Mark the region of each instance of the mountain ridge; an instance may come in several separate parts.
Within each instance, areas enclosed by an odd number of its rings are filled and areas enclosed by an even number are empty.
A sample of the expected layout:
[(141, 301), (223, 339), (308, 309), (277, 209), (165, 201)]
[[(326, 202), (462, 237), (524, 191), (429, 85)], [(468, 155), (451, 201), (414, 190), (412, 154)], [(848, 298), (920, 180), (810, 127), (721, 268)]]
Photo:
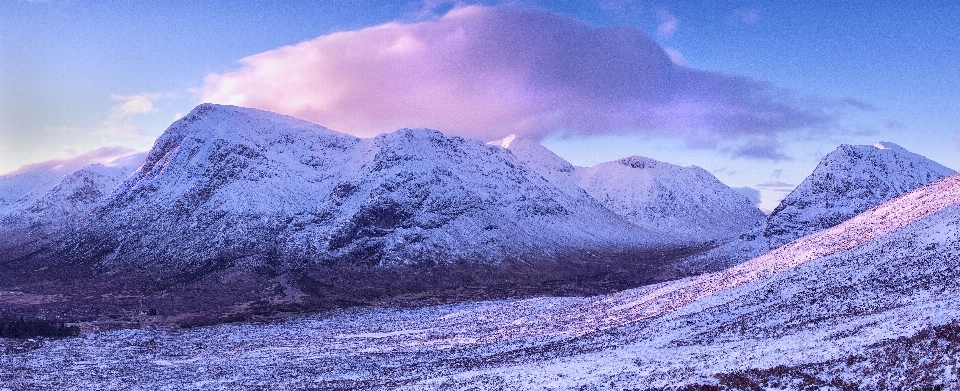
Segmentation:
[(522, 162), (553, 183), (563, 184), (569, 192), (584, 191), (606, 207), (636, 225), (673, 234), (689, 242), (712, 242), (737, 236), (756, 226), (764, 216), (746, 197), (725, 185), (703, 168), (696, 166), (683, 167), (640, 156), (632, 156), (588, 167), (577, 167), (564, 160), (535, 141), (511, 135), (503, 139), (489, 142), (514, 152)]
[(586, 195), (561, 191), (526, 169), (507, 152), (478, 142), (423, 129), (405, 129), (364, 140), (289, 117), (246, 109), (203, 104), (162, 134), (148, 155), (141, 170), (126, 180), (93, 214), (87, 235), (80, 239), (78, 248), (84, 258), (106, 254), (105, 263), (124, 264), (123, 259), (158, 259), (170, 254), (199, 261), (230, 257), (245, 262), (262, 254), (301, 259), (352, 259), (386, 265), (427, 260), (548, 256), (562, 250), (664, 245), (675, 241), (664, 234), (630, 225)]

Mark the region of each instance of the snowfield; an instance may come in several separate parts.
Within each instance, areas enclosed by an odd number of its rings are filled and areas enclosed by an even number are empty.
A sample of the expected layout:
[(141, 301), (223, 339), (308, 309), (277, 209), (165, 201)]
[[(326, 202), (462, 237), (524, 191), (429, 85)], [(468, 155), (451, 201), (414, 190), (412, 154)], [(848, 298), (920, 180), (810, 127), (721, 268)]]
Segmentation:
[(3, 341), (7, 353), (0, 357), (0, 382), (9, 389), (359, 389), (676, 389), (692, 385), (713, 385), (736, 389), (867, 389), (960, 387), (960, 301), (960, 192), (960, 175), (954, 175), (904, 194), (833, 227), (793, 241), (769, 253), (726, 270), (607, 295), (582, 298), (550, 297), (434, 306), (412, 309), (374, 307), (349, 309), (266, 324), (240, 324), (181, 330), (126, 330), (90, 333), (81, 338), (25, 342)]

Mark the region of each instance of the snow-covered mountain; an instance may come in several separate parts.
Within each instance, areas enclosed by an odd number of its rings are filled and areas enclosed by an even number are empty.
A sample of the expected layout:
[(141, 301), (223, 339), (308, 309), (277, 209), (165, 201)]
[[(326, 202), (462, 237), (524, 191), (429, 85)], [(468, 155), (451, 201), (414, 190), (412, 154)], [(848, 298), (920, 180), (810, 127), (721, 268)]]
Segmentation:
[[(547, 297), (410, 308), (371, 308), (351, 310), (267, 324), (227, 325), (183, 331), (124, 330), (95, 334), (83, 338), (49, 341), (33, 351), (0, 356), (0, 373), (16, 389), (48, 384), (85, 384), (89, 388), (152, 388), (161, 385), (185, 388), (219, 385), (241, 385), (245, 387), (403, 389), (417, 390), (504, 389), (558, 390), (687, 389), (953, 389), (960, 387), (960, 301), (960, 193), (960, 174), (915, 189), (831, 228), (800, 238), (756, 259), (723, 271), (596, 297)], [(63, 361), (70, 354), (90, 358), (83, 361)], [(271, 377), (273, 373), (296, 373), (300, 376)]]
[(41, 197), (55, 186), (66, 176), (78, 170), (93, 164), (99, 163), (109, 167), (133, 165), (134, 170), (139, 162), (134, 160), (143, 157), (130, 149), (119, 147), (105, 147), (69, 158), (57, 159), (26, 165), (14, 171), (0, 175), (0, 212), (16, 203), (23, 204)]
[(146, 155), (141, 153), (117, 159), (107, 165), (98, 163), (87, 166), (64, 176), (51, 187), (46, 185), (46, 181), (7, 206), (1, 214), (0, 218), (8, 229), (11, 223), (18, 226), (61, 226), (75, 224), (94, 208), (104, 197), (110, 193), (127, 177), (135, 171)]
[(955, 171), (889, 142), (880, 142), (874, 145), (842, 145), (825, 157), (811, 174), (775, 208), (768, 218), (763, 234), (771, 248), (775, 248), (795, 239), (833, 226), (886, 201), (918, 187), (955, 173)]
[(75, 165), (58, 161), (36, 164), (25, 170), (0, 178), (0, 192), (10, 200), (0, 207), (0, 249), (9, 254), (14, 252), (14, 248), (28, 249), (30, 243), (65, 235), (72, 230), (111, 192), (138, 167), (146, 154), (139, 153), (113, 159), (105, 164), (97, 163), (76, 169)]
[(577, 170), (578, 185), (610, 209), (638, 225), (652, 227), (674, 233), (690, 242), (707, 242), (734, 237), (753, 228), (764, 219), (765, 215), (744, 196), (725, 185), (704, 169), (696, 166), (683, 167), (638, 156), (634, 156)]
[(808, 177), (780, 203), (762, 225), (721, 246), (693, 257), (685, 267), (693, 272), (720, 270), (763, 254), (795, 239), (829, 228), (871, 208), (911, 190), (955, 173), (955, 171), (889, 142), (880, 142), (874, 145), (842, 145), (825, 157)]
[(567, 193), (528, 169), (504, 149), (430, 130), (405, 129), (363, 140), (290, 117), (251, 109), (203, 104), (175, 123), (158, 139), (140, 169), (94, 210), (72, 253), (82, 259), (99, 258), (108, 264), (135, 264), (174, 259), (195, 266), (217, 260), (241, 263), (256, 259), (373, 262), (381, 265), (440, 261), (550, 257), (565, 251), (643, 247), (676, 242), (675, 238), (631, 225), (584, 193)]
[(643, 157), (634, 156), (589, 167), (575, 167), (534, 141), (512, 135), (490, 143), (509, 149), (526, 165), (547, 179), (570, 192), (583, 190), (606, 207), (636, 225), (673, 234), (688, 243), (708, 242), (735, 237), (757, 226), (766, 217), (746, 197), (725, 185), (704, 169), (696, 166), (683, 167)]

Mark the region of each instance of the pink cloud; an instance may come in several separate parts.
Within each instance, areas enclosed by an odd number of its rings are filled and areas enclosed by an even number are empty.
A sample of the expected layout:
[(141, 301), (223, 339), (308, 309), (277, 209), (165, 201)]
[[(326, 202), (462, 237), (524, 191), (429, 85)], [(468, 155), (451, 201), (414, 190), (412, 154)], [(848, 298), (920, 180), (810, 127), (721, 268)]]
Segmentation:
[(820, 109), (801, 106), (783, 92), (767, 84), (740, 77), (729, 76), (677, 66), (663, 49), (641, 30), (625, 27), (597, 28), (568, 17), (533, 9), (470, 6), (457, 8), (436, 20), (410, 24), (391, 23), (354, 31), (339, 32), (244, 58), (238, 71), (209, 75), (202, 90), (203, 101), (259, 108), (303, 118), (340, 131), (366, 137), (404, 127), (427, 127), (482, 140), (496, 139), (513, 132), (536, 140), (548, 134), (583, 134), (641, 132), (677, 136), (697, 145), (709, 145), (723, 139), (767, 134), (821, 124), (829, 120)]
[(92, 164), (98, 163), (108, 165), (118, 160), (135, 155), (141, 151), (122, 146), (105, 146), (93, 150), (78, 154), (72, 151), (65, 151), (73, 156), (63, 158), (55, 159), (24, 165), (13, 171), (0, 175), (1, 176), (10, 176), (28, 172), (46, 171), (50, 170), (63, 173), (69, 173)]

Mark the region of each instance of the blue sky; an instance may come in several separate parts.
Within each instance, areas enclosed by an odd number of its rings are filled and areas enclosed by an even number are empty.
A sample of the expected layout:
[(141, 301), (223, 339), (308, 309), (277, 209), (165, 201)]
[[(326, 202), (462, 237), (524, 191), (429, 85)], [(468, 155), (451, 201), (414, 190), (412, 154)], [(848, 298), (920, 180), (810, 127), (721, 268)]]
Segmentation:
[[(697, 136), (666, 120), (633, 127), (604, 118), (543, 123), (530, 133), (574, 164), (588, 165), (630, 155), (642, 155), (677, 164), (703, 166), (729, 185), (761, 190), (762, 208), (769, 209), (812, 170), (821, 157), (842, 143), (863, 145), (889, 140), (955, 169), (960, 168), (960, 14), (960, 3), (947, 1), (844, 3), (824, 1), (784, 2), (730, 1), (546, 1), (485, 2), (485, 6), (545, 10), (596, 28), (623, 26), (646, 35), (684, 68), (723, 82), (770, 92), (771, 100), (753, 104), (754, 95), (692, 93), (687, 100), (722, 99), (709, 104), (714, 108), (728, 98), (748, 110), (780, 104), (794, 111), (812, 110), (820, 119), (759, 126), (756, 131), (737, 131), (727, 126), (706, 124)], [(326, 35), (394, 23), (401, 25), (391, 31), (410, 32), (405, 26), (423, 22), (428, 32), (474, 16), (442, 17), (448, 12), (475, 3), (427, 2), (298, 2), (208, 1), (108, 2), (0, 0), (0, 173), (11, 171), (22, 165), (54, 158), (66, 158), (110, 145), (145, 151), (170, 123), (206, 98), (228, 101), (237, 91), (224, 91), (224, 81), (242, 81), (250, 90), (262, 86), (243, 72), (260, 70), (265, 62), (287, 64), (297, 55), (286, 55), (278, 48), (298, 44), (293, 53), (336, 49)], [(458, 133), (454, 122), (433, 122), (427, 117), (389, 118), (375, 124), (385, 127), (397, 121), (412, 126), (435, 125), (445, 132)], [(356, 118), (308, 117), (336, 130), (364, 133), (353, 128)], [(359, 33), (350, 36), (358, 46), (373, 38)], [(466, 136), (487, 137), (497, 132), (464, 131)], [(523, 26), (507, 24), (519, 33), (536, 34)], [(547, 17), (544, 27), (566, 23)], [(583, 109), (603, 112), (603, 104)], [(462, 55), (448, 50), (429, 53)], [(452, 113), (468, 118), (475, 112)], [(605, 124), (617, 129), (598, 129)]]

